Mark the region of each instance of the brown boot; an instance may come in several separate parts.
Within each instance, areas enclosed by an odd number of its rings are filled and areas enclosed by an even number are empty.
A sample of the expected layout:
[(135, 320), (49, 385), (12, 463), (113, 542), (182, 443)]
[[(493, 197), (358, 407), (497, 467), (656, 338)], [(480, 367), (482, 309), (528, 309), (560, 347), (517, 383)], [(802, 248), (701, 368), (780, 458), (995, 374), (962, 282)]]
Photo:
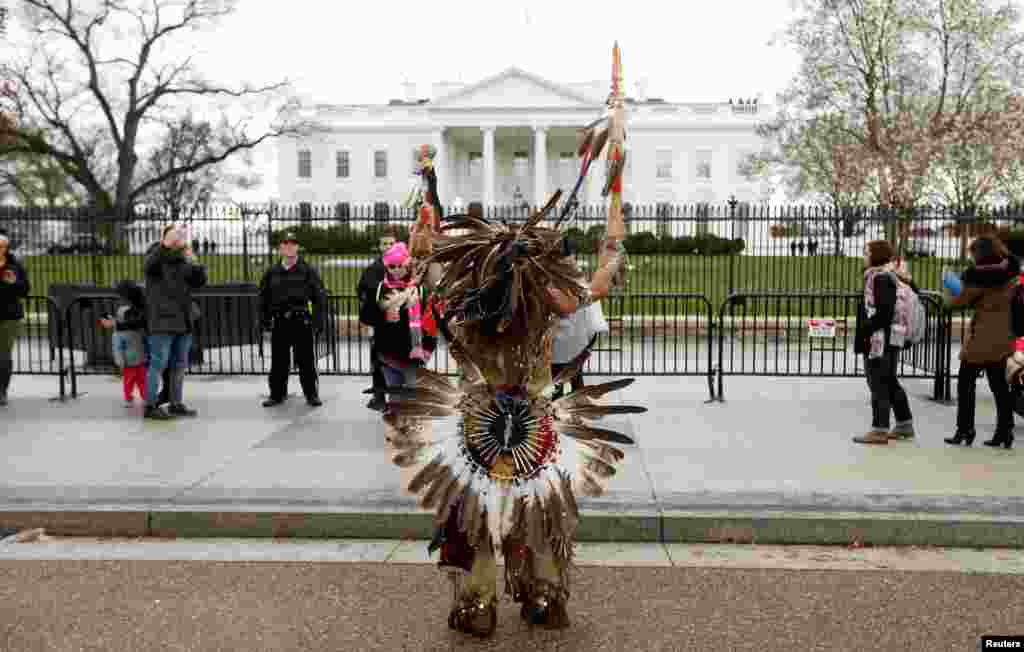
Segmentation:
[(888, 444), (889, 440), (889, 432), (882, 430), (871, 430), (865, 434), (853, 438), (853, 442), (864, 444)]

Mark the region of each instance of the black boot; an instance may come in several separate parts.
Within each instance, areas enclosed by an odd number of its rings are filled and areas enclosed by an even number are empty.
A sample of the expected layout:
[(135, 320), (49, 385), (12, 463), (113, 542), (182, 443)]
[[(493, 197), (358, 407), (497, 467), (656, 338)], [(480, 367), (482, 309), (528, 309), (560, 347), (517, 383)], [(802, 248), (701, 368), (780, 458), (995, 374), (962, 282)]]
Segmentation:
[(8, 391), (13, 371), (13, 361), (9, 360), (0, 361), (0, 406), (4, 406), (8, 405)]
[(170, 420), (174, 418), (167, 413), (164, 409), (156, 405), (147, 405), (144, 410), (143, 418), (149, 420)]
[(971, 446), (976, 436), (975, 430), (966, 433), (957, 431), (952, 438), (945, 438), (944, 440), (947, 444), (956, 445)]
[(1012, 448), (1013, 436), (1012, 430), (997, 430), (992, 439), (982, 442), (987, 446), (996, 448), (1002, 446), (1007, 449)]

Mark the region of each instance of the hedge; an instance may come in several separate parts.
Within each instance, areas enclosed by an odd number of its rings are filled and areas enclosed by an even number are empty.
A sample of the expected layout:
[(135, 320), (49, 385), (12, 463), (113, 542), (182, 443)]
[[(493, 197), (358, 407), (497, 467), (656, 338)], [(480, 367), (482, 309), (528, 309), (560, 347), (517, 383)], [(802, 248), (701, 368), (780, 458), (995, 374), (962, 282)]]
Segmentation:
[[(293, 232), (305, 253), (314, 254), (368, 254), (376, 251), (377, 241), (385, 226), (370, 226), (362, 230), (353, 229), (350, 225), (339, 225), (325, 228), (308, 225), (300, 225), (286, 229), (274, 230), (271, 234), (271, 247), (275, 248), (285, 232)], [(727, 255), (741, 253), (745, 247), (745, 240), (723, 238), (710, 234), (675, 237), (644, 232), (629, 234), (624, 243), (628, 253), (641, 255), (664, 254), (695, 255)], [(586, 231), (576, 227), (567, 229), (566, 234), (581, 255), (596, 253), (604, 237), (604, 226), (594, 225)], [(398, 227), (399, 239), (407, 241), (409, 232), (407, 227)]]

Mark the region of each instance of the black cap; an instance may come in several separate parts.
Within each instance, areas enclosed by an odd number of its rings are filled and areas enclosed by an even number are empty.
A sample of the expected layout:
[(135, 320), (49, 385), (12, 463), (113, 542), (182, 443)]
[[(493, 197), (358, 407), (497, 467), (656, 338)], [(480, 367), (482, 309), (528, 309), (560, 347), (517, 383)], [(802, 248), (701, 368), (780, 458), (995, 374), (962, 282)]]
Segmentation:
[(293, 232), (289, 231), (290, 232), (285, 232), (281, 239), (280, 238), (280, 243), (291, 242), (298, 244), (298, 240)]

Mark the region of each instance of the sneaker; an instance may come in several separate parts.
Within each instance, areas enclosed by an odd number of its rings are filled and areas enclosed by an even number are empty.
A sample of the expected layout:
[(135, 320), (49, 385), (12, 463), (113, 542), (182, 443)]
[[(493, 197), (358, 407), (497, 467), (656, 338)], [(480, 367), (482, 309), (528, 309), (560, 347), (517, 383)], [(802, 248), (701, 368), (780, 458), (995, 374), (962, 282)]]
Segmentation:
[(262, 402), (262, 406), (267, 408), (276, 406), (284, 403), (284, 398), (278, 398), (270, 397)]
[(883, 445), (889, 443), (889, 435), (888, 431), (880, 430), (872, 430), (861, 436), (854, 437), (853, 440), (855, 443), (868, 444), (878, 444)]
[(171, 404), (167, 411), (172, 417), (195, 417), (199, 414), (196, 410), (188, 408), (183, 404)]
[(162, 420), (169, 420), (173, 419), (163, 408), (153, 405), (148, 405), (145, 409), (143, 419)]
[(322, 400), (315, 396), (313, 397), (309, 397), (305, 400), (310, 407), (319, 407), (323, 405)]

